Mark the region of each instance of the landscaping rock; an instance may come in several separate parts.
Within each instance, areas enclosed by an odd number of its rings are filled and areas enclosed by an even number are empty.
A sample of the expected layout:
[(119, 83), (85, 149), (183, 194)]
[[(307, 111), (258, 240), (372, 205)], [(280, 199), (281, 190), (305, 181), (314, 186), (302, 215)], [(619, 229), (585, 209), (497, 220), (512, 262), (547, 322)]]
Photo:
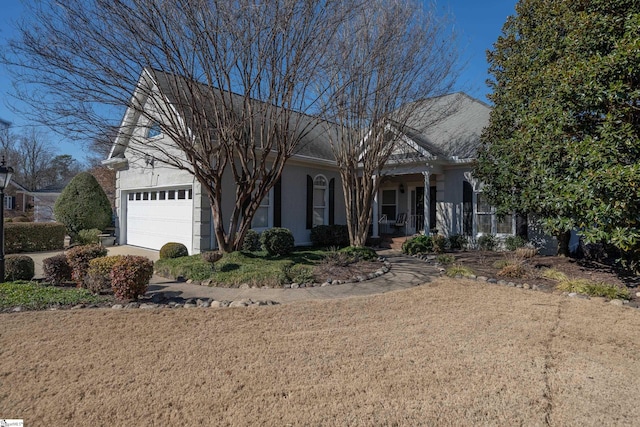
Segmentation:
[(210, 306), (212, 308), (219, 308), (223, 307), (222, 303), (221, 301), (213, 300), (215, 301), (211, 301)]
[(85, 308), (85, 305), (83, 304), (77, 304), (70, 308), (73, 310), (81, 309)]
[(151, 302), (157, 304), (161, 303), (166, 300), (165, 295), (165, 294), (161, 292), (160, 292), (153, 294), (151, 297)]
[(291, 289), (297, 289), (301, 286), (297, 283), (292, 283), (290, 286)]
[(488, 278), (484, 276), (478, 276), (477, 279), (479, 281), (487, 282), (488, 280)]
[(137, 309), (139, 307), (139, 303), (135, 302), (131, 302), (127, 304), (126, 304), (124, 308), (129, 309)]
[(246, 300), (237, 300), (239, 301), (234, 301), (229, 304), (230, 309), (231, 308), (242, 307), (246, 307), (249, 305)]
[(250, 289), (250, 288), (249, 284), (245, 283), (244, 283), (239, 286), (239, 289)]
[(116, 304), (112, 306), (112, 309), (122, 309), (124, 308), (122, 304)]
[(493, 278), (490, 278), (488, 279), (487, 280), (488, 283), (496, 284), (498, 282), (497, 280)]
[(612, 299), (609, 303), (613, 305), (619, 306), (623, 306), (624, 304), (624, 302), (622, 300), (618, 299)]
[(158, 305), (153, 303), (143, 303), (138, 307), (141, 309), (153, 309), (158, 307)]
[(524, 283), (526, 284), (523, 284), (523, 289), (531, 289), (531, 285), (527, 284), (529, 283)]

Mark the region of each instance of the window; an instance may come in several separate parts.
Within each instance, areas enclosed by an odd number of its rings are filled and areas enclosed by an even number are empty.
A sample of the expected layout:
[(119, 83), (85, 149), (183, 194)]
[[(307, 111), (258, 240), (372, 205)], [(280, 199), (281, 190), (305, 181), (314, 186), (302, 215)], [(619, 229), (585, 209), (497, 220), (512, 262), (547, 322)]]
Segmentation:
[(178, 190), (178, 199), (182, 200), (186, 199), (186, 190)]
[(326, 216), (327, 212), (328, 196), (328, 187), (326, 177), (319, 175), (315, 177), (313, 184), (313, 226), (321, 225), (325, 225), (327, 222)]
[(477, 230), (477, 234), (513, 234), (513, 215), (508, 215), (503, 218), (499, 219), (495, 213), (495, 209), (489, 203), (483, 193), (476, 193), (476, 208)]
[(166, 191), (159, 191), (159, 200), (165, 200), (166, 198)]
[(262, 200), (259, 207), (256, 211), (252, 220), (252, 229), (268, 228), (270, 225), (269, 216), (270, 218), (270, 212), (271, 190)]
[(144, 192), (143, 195), (143, 200), (149, 200), (149, 192)]
[(169, 190), (168, 193), (168, 199), (170, 200), (174, 200), (176, 197), (176, 191), (174, 190)]
[(150, 193), (150, 199), (153, 200), (157, 200), (157, 191), (156, 193), (155, 191)]
[(160, 126), (157, 122), (153, 122), (149, 127), (147, 133), (147, 138), (154, 138), (159, 136), (163, 133)]
[(137, 192), (136, 194), (135, 192), (135, 200), (139, 201), (140, 200), (141, 200), (142, 193), (141, 192)]
[(492, 209), (483, 193), (477, 193), (476, 202), (477, 233), (486, 234), (492, 234), (492, 218), (493, 216)]
[(396, 191), (394, 188), (389, 190), (382, 190), (381, 214), (386, 216), (388, 221), (395, 221), (397, 212), (397, 208)]
[(133, 201), (134, 199), (134, 193), (129, 193), (128, 195), (128, 199), (129, 201)]
[(14, 208), (14, 197), (13, 197), (9, 195), (5, 195), (4, 198), (4, 208), (8, 210), (13, 210)]

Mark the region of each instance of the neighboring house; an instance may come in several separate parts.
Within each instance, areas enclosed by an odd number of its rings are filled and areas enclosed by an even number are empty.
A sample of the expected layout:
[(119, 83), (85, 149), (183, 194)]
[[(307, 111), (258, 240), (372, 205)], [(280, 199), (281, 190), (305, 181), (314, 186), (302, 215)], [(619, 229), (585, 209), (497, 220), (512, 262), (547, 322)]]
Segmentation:
[[(507, 235), (515, 233), (515, 220), (511, 216), (500, 220), (482, 195), (482, 186), (473, 179), (471, 172), (483, 129), (488, 123), (491, 107), (461, 92), (422, 101), (413, 120), (409, 121), (400, 144), (381, 175), (371, 179), (382, 179), (381, 187), (372, 212), (373, 236), (392, 231), (398, 219), (406, 217), (406, 225), (402, 231), (409, 235), (430, 230), (447, 236), (457, 234), (465, 235), (474, 239), (483, 234)], [(125, 114), (120, 131), (109, 156), (103, 163), (116, 170), (116, 229), (119, 243), (158, 249), (166, 242), (173, 241), (184, 243), (192, 254), (216, 248), (209, 202), (198, 181), (190, 174), (160, 162), (153, 153), (129, 146), (142, 140), (169, 143), (168, 138), (138, 112), (130, 108)], [(310, 228), (322, 224), (346, 224), (346, 217), (339, 173), (325, 133), (319, 130), (310, 133), (301, 144), (302, 149), (288, 161), (281, 178), (253, 220), (253, 228), (259, 231), (276, 226), (286, 227), (292, 231), (297, 245), (310, 244)], [(224, 217), (228, 218), (234, 202), (233, 181), (229, 178), (223, 202)], [(169, 99), (169, 95), (162, 92), (161, 74), (142, 80), (140, 84), (153, 85), (157, 94)], [(133, 97), (143, 105), (151, 105), (145, 97), (149, 90), (137, 90)], [(434, 114), (442, 117), (434, 122)]]
[(55, 203), (66, 183), (60, 183), (35, 191), (29, 191), (17, 182), (12, 180), (9, 184), (8, 188), (5, 192), (5, 213), (7, 217), (27, 216), (32, 218), (34, 222), (55, 222), (53, 211)]

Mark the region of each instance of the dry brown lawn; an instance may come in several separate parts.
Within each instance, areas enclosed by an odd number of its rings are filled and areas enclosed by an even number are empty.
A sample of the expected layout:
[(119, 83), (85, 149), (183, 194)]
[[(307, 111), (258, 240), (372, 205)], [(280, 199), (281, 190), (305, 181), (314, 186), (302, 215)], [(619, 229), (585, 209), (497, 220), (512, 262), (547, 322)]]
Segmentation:
[(25, 425), (280, 425), (407, 425), (637, 425), (640, 419), (638, 396), (640, 388), (640, 311), (589, 301), (474, 282), (443, 279), (422, 287), (371, 297), (254, 308), (115, 311), (110, 309), (0, 314), (0, 418), (25, 418)]

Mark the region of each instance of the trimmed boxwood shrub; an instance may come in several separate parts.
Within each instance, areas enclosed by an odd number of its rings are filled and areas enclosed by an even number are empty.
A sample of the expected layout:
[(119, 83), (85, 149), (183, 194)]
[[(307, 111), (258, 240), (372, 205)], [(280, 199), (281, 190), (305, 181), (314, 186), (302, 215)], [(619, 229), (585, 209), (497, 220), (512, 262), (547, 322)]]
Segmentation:
[(110, 275), (111, 282), (115, 297), (121, 300), (125, 300), (134, 299), (145, 294), (147, 290), (149, 282), (153, 274), (153, 262), (146, 257), (138, 256), (123, 256), (114, 264), (111, 270)]
[(248, 252), (253, 252), (261, 250), (260, 238), (260, 234), (254, 230), (248, 230), (246, 233), (243, 241), (242, 250)]
[(266, 230), (262, 233), (260, 238), (262, 246), (270, 255), (278, 255), (280, 256), (289, 254), (294, 249), (294, 237), (290, 230), (283, 228), (276, 227)]
[(67, 260), (67, 256), (64, 254), (60, 254), (55, 256), (43, 259), (43, 269), (45, 281), (55, 286), (61, 285), (72, 280), (72, 270)]
[(493, 251), (496, 247), (498, 243), (496, 236), (490, 234), (486, 234), (479, 237), (477, 243), (478, 241), (478, 246), (480, 250)]
[(58, 223), (17, 223), (14, 222), (5, 224), (5, 249), (6, 253), (36, 252), (62, 250), (64, 246), (65, 230), (65, 225)]
[(115, 256), (109, 256), (101, 257), (90, 260), (88, 269), (84, 281), (85, 287), (90, 291), (94, 293), (99, 293), (105, 290), (111, 290), (111, 271), (113, 267), (122, 257), (120, 254)]
[(355, 262), (360, 261), (358, 260), (371, 261), (377, 259), (378, 255), (373, 249), (365, 247), (358, 247), (350, 246), (339, 250), (348, 255)]
[(455, 250), (459, 250), (464, 249), (467, 247), (468, 241), (467, 237), (463, 235), (457, 234), (449, 236), (448, 240), (450, 249)]
[(349, 237), (347, 225), (319, 225), (311, 228), (310, 238), (314, 246), (326, 247), (335, 246), (341, 247), (349, 245)]
[(90, 261), (93, 259), (106, 256), (107, 252), (106, 248), (99, 245), (87, 245), (83, 246), (77, 246), (68, 250), (66, 253), (67, 261), (72, 271), (72, 278), (80, 288), (84, 285), (84, 279), (88, 270)]
[(26, 280), (31, 280), (34, 276), (34, 260), (28, 256), (22, 255), (13, 255), (5, 258), (5, 278), (7, 281)]
[(84, 245), (96, 244), (100, 243), (100, 237), (101, 231), (98, 229), (92, 229), (88, 230), (80, 230), (77, 237), (77, 243)]
[(433, 250), (433, 245), (432, 236), (420, 235), (405, 241), (402, 246), (402, 252), (407, 254), (412, 255), (430, 252)]
[(175, 242), (168, 242), (161, 247), (159, 254), (159, 259), (165, 259), (170, 258), (170, 259), (183, 257), (188, 255), (188, 250), (185, 245)]
[(103, 230), (111, 224), (112, 220), (112, 210), (111, 205), (103, 189), (93, 175), (87, 172), (82, 172), (74, 177), (64, 189), (56, 201), (54, 207), (54, 215), (57, 221), (65, 225), (70, 234), (74, 237), (82, 230), (96, 229)]

